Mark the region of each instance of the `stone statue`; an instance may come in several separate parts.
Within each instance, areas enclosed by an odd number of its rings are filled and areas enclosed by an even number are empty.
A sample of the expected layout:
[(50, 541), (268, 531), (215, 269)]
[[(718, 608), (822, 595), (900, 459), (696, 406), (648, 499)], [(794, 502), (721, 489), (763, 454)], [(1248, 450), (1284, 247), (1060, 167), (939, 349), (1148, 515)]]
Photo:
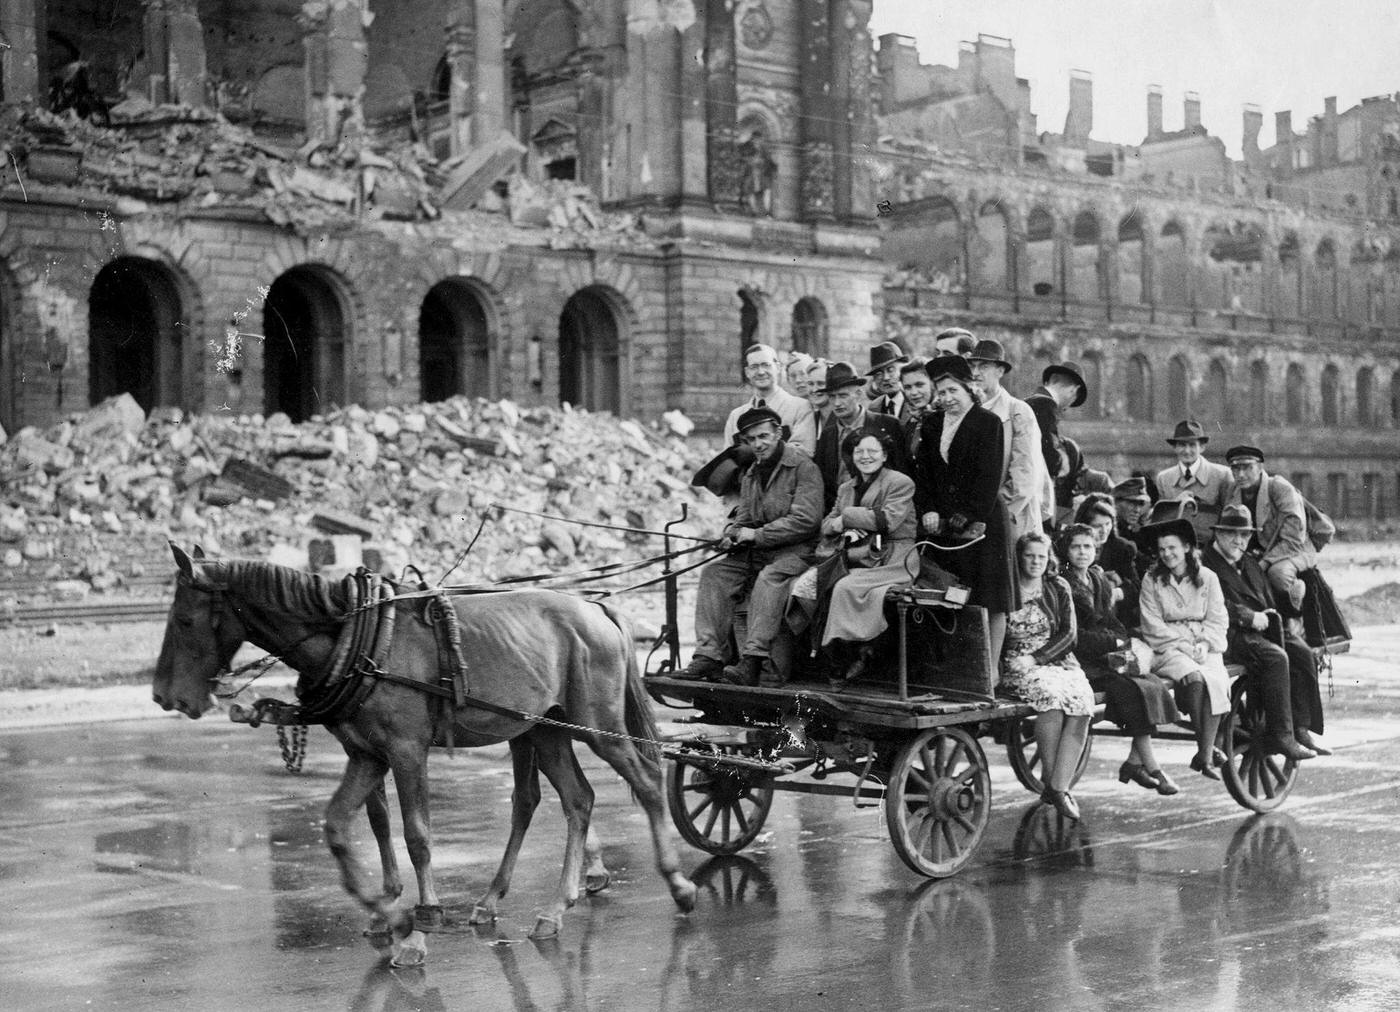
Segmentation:
[(739, 144), (738, 152), (741, 169), (739, 191), (741, 205), (749, 214), (772, 217), (772, 189), (777, 167), (767, 149), (767, 145), (761, 133), (754, 131)]

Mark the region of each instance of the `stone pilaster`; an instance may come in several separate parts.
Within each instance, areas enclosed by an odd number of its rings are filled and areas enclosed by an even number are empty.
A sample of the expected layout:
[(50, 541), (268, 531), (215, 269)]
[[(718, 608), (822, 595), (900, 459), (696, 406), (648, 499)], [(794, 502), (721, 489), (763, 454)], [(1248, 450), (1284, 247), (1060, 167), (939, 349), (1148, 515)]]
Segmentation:
[(156, 103), (168, 102), (199, 108), (207, 104), (207, 67), (202, 24), (199, 17), (197, 0), (142, 0), (145, 10), (143, 22), (145, 49), (150, 70), (149, 83), (149, 98)]
[(368, 61), (365, 33), (366, 0), (307, 0), (296, 19), (302, 27), (305, 57), (307, 134), (309, 140), (332, 146), (364, 133), (363, 101)]
[(40, 96), (38, 40), (43, 37), (36, 0), (0, 0), (0, 23), (10, 47), (0, 62), (3, 67), (3, 78), (0, 82), (0, 91), (5, 102), (29, 102)]
[(736, 206), (739, 200), (740, 174), (737, 146), (737, 79), (735, 17), (730, 0), (708, 0), (705, 46), (706, 61), (705, 102), (705, 119), (707, 126), (708, 191), (711, 200), (721, 205)]
[(476, 95), (476, 0), (461, 0), (449, 7), (445, 29), (446, 60), (450, 71), (449, 95), (450, 148), (452, 155), (460, 155), (471, 147), (473, 139), (473, 118)]
[(800, 213), (804, 219), (831, 219), (835, 214), (833, 161), (834, 157), (833, 135), (832, 68), (830, 30), (830, 9), (826, 0), (810, 0), (799, 5), (799, 72), (801, 101), (800, 132), (802, 146), (801, 160)]

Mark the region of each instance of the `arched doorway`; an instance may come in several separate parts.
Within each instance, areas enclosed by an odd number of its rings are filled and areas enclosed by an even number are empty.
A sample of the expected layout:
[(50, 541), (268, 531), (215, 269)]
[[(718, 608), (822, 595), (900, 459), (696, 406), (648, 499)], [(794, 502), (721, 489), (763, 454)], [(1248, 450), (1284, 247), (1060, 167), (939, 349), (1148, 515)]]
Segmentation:
[(419, 356), (420, 398), (426, 402), (437, 402), (460, 394), (472, 397), (490, 398), (493, 394), (491, 351), (491, 325), (487, 304), (468, 281), (457, 277), (437, 282), (427, 293), (420, 308), (419, 325)]
[(266, 414), (281, 412), (297, 422), (347, 401), (346, 362), (347, 315), (339, 284), (327, 268), (301, 265), (285, 272), (273, 283), (265, 300), (263, 319), (264, 388)]
[(621, 412), (620, 362), (622, 345), (618, 320), (614, 308), (600, 291), (585, 289), (574, 294), (566, 304), (560, 318), (560, 368), (559, 397), (561, 402), (595, 411)]
[(824, 357), (827, 345), (827, 313), (820, 300), (809, 296), (798, 300), (793, 309), (791, 333), (793, 351), (803, 352), (814, 357)]
[(145, 412), (159, 405), (187, 407), (184, 371), (183, 335), (187, 329), (176, 278), (169, 269), (150, 259), (125, 255), (104, 266), (93, 281), (89, 296), (89, 403), (94, 404), (119, 393), (129, 393)]
[(746, 286), (737, 290), (737, 296), (740, 304), (738, 342), (736, 361), (740, 383), (744, 383), (745, 375), (746, 350), (753, 344), (759, 342), (762, 317), (762, 299), (756, 292)]

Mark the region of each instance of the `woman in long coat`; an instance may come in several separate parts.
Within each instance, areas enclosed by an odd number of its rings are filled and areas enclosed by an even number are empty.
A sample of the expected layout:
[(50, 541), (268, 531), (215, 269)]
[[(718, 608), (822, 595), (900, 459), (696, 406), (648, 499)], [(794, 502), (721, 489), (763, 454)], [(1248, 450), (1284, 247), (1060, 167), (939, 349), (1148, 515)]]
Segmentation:
[[(835, 642), (868, 643), (888, 628), (883, 606), (885, 594), (890, 587), (910, 584), (912, 577), (905, 563), (915, 544), (914, 483), (909, 477), (886, 466), (894, 449), (884, 433), (858, 432), (848, 437), (842, 453), (851, 455), (857, 475), (839, 485), (835, 505), (822, 522), (823, 543), (818, 554), (839, 551), (842, 542), (865, 541), (865, 545), (855, 550), (866, 564), (853, 567), (832, 586), (821, 645), (829, 651)], [(861, 654), (845, 677), (859, 677), (867, 655)]]
[(1003, 425), (996, 415), (980, 406), (968, 362), (960, 356), (950, 355), (930, 359), (926, 367), (934, 386), (935, 410), (922, 423), (916, 466), (915, 504), (925, 538), (948, 550), (934, 552), (936, 561), (974, 590), (971, 602), (988, 610), (993, 662), (1000, 658), (1006, 627), (1006, 614), (1019, 606), (1013, 547), (1009, 542), (1010, 523), (998, 496), (1001, 480)]
[(1192, 521), (1183, 518), (1143, 527), (1141, 539), (1156, 549), (1158, 562), (1143, 580), (1140, 597), (1141, 634), (1153, 651), (1152, 672), (1173, 682), (1178, 708), (1189, 714), (1196, 734), (1198, 751), (1189, 765), (1208, 779), (1221, 779), (1215, 767), (1224, 764), (1225, 756), (1214, 744), (1221, 716), (1230, 709), (1229, 677), (1222, 658), (1227, 646), (1228, 615), (1217, 575), (1201, 564)]

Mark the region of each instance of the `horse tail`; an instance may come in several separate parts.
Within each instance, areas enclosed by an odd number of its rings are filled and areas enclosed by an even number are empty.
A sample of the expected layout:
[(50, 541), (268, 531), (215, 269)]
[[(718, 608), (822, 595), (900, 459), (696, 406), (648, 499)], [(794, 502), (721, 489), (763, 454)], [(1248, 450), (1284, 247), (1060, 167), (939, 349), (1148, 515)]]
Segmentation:
[(631, 626), (626, 617), (605, 605), (601, 605), (606, 615), (618, 628), (626, 666), (625, 685), (624, 716), (627, 733), (635, 739), (634, 744), (641, 758), (652, 773), (659, 774), (661, 767), (661, 748), (658, 738), (660, 733), (647, 692), (644, 687), (637, 658)]

